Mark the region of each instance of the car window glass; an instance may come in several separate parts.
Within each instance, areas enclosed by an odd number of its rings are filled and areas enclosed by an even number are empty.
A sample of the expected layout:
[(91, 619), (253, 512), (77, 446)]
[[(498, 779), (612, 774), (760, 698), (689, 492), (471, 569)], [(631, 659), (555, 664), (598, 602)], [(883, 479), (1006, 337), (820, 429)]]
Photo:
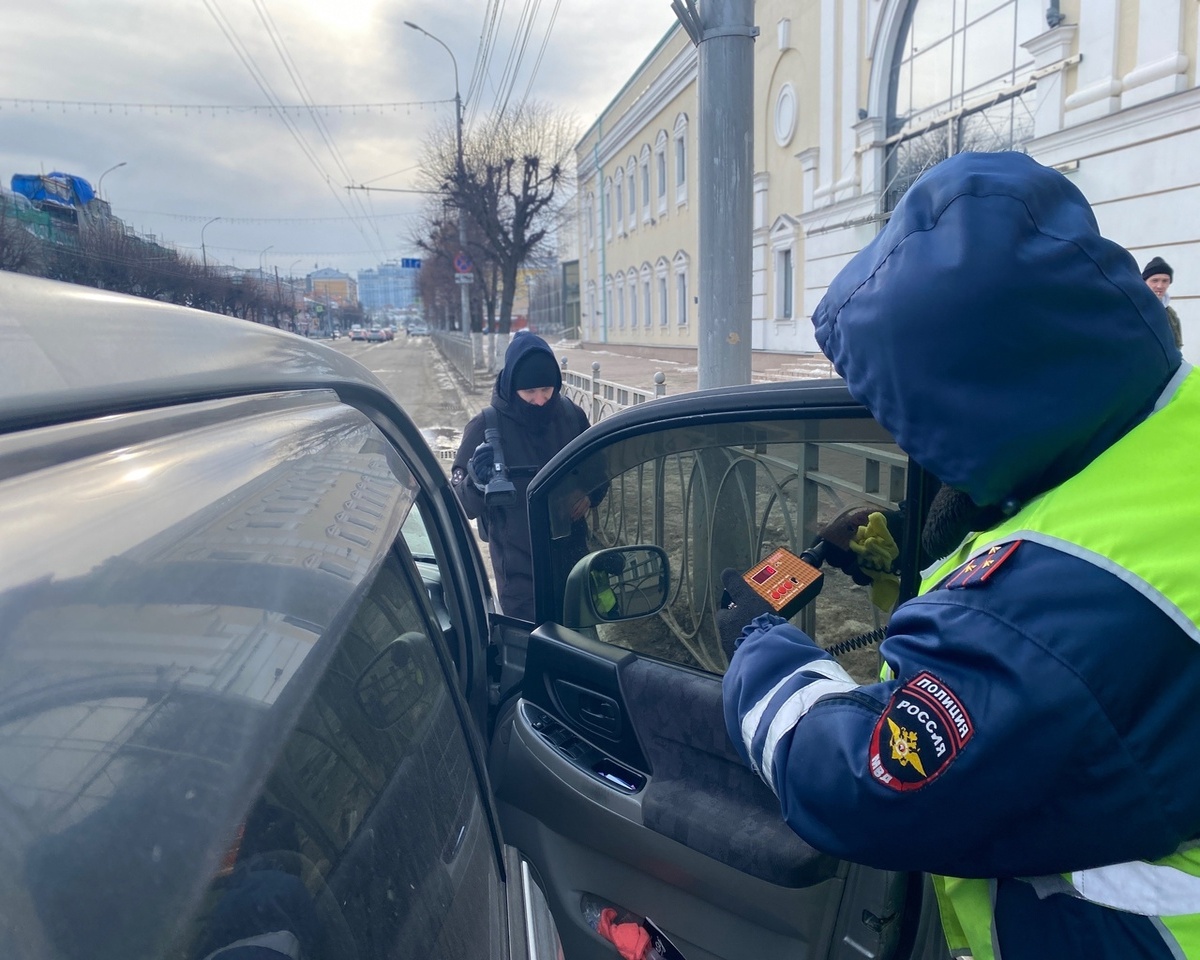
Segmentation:
[[(189, 953), (198, 960), (222, 945), (282, 928), (297, 936), (303, 955), (367, 959), (397, 956), (448, 957), (496, 955), (494, 916), (502, 906), (494, 842), (455, 699), (435, 645), (436, 627), (422, 581), (402, 544), (387, 560), (358, 609), (232, 848), (227, 865), (210, 892), (210, 909)], [(265, 912), (273, 917), (275, 926), (260, 919)]]
[[(658, 658), (721, 674), (728, 665), (715, 630), (715, 609), (721, 595), (720, 576), (726, 567), (745, 572), (780, 546), (798, 554), (812, 543), (818, 529), (852, 505), (896, 509), (904, 496), (908, 467), (907, 459), (882, 428), (867, 418), (721, 424), (664, 429), (621, 440), (594, 454), (556, 482), (547, 495), (552, 533), (581, 476), (609, 481), (608, 493), (589, 519), (588, 550), (648, 543), (665, 547), (671, 564), (670, 599), (662, 612), (651, 618), (596, 626), (598, 638)], [(851, 641), (886, 624), (888, 613), (872, 603), (870, 590), (826, 564), (820, 596), (792, 619), (824, 647)], [(878, 670), (877, 646), (867, 643), (841, 660), (860, 680), (872, 679)], [(554, 580), (560, 603), (566, 572)]]

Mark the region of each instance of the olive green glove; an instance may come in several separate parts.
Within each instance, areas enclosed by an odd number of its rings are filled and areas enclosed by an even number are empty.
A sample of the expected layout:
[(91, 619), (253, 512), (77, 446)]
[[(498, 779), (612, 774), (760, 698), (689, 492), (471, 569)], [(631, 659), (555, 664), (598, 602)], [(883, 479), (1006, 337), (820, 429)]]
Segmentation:
[(899, 554), (899, 549), (889, 530), (884, 514), (880, 512), (871, 512), (864, 526), (859, 527), (848, 545), (856, 558), (858, 567), (871, 581), (871, 599), (875, 606), (886, 612), (890, 612), (898, 601), (900, 585), (899, 575), (892, 572), (893, 565)]
[(899, 576), (893, 572), (893, 565), (900, 552), (890, 526), (901, 529), (901, 512), (871, 510), (868, 506), (847, 509), (818, 532), (818, 538), (825, 543), (825, 561), (848, 575), (858, 584), (871, 587), (872, 602), (882, 610), (891, 611), (899, 597)]

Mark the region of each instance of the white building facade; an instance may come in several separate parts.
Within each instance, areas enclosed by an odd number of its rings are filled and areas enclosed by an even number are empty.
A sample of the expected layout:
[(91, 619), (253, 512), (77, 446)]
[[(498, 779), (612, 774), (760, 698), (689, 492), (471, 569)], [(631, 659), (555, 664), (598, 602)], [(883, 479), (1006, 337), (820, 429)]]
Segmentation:
[[(1170, 299), (1182, 319), (1185, 357), (1200, 363), (1200, 100), (1200, 4), (1192, 0), (758, 0), (754, 14), (761, 33), (755, 42), (752, 344), (755, 350), (788, 353), (815, 352), (810, 316), (836, 272), (879, 231), (903, 191), (926, 167), (962, 150), (1021, 150), (1068, 175), (1089, 199), (1105, 235), (1126, 247), (1140, 264), (1160, 255), (1176, 270)], [(577, 145), (582, 338), (639, 351), (696, 351), (698, 306), (692, 266), (698, 255), (697, 52), (679, 26), (673, 27)]]

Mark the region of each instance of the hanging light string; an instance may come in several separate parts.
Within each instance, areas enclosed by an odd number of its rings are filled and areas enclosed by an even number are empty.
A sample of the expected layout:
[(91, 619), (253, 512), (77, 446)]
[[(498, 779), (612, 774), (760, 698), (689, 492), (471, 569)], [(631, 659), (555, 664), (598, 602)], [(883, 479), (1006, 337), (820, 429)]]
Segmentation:
[[(311, 223), (350, 222), (357, 219), (349, 216), (337, 217), (275, 218), (246, 218), (232, 217), (221, 215), (220, 220), (226, 224), (261, 224), (284, 223), (302, 224)], [(120, 211), (124, 214), (133, 214), (166, 218), (180, 221), (199, 222), (211, 219), (210, 214), (196, 215), (124, 208)], [(375, 219), (417, 218), (420, 213), (395, 213), (393, 214), (372, 214)]]
[(183, 116), (225, 114), (276, 115), (281, 111), (299, 116), (317, 111), (325, 115), (364, 115), (406, 112), (454, 104), (454, 99), (401, 102), (295, 105), (282, 104), (277, 106), (258, 104), (179, 104), (54, 100), (23, 98), (0, 98), (0, 110), (10, 109), (26, 112), (49, 112), (57, 109), (64, 113), (75, 112), (170, 115), (178, 113)]

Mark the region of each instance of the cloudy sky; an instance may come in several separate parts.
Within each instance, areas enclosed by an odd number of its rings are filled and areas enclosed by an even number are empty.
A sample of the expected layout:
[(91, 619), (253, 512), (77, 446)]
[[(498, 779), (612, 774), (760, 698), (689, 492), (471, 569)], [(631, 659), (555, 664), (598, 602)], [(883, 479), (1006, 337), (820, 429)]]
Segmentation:
[(409, 194), (344, 189), (349, 184), (402, 189), (412, 186), (421, 140), (434, 127), (453, 118), (454, 66), (444, 48), (403, 24), (413, 20), (454, 52), (468, 120), (481, 121), (505, 101), (513, 105), (529, 95), (574, 113), (581, 134), (675, 21), (667, 0), (275, 0), (39, 0), (7, 6), (0, 31), (0, 181), (7, 189), (12, 175), (64, 171), (88, 179), (130, 226), (200, 259), (202, 238), (208, 261), (300, 275), (318, 265), (353, 271), (413, 253), (409, 238), (423, 198)]

